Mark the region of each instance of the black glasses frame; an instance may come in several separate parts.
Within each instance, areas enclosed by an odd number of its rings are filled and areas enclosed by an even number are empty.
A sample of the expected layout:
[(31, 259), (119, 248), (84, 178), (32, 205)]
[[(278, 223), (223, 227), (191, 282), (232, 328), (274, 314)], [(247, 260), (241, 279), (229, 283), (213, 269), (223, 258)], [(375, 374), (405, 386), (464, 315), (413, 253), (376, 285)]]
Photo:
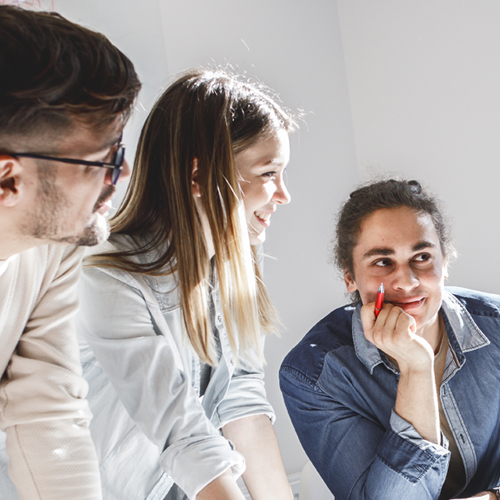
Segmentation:
[(122, 135), (121, 135), (116, 145), (117, 148), (110, 162), (90, 161), (78, 159), (55, 157), (34, 153), (11, 153), (11, 156), (16, 157), (24, 157), (54, 161), (70, 164), (92, 166), (112, 169), (111, 176), (111, 181), (114, 186), (117, 182), (123, 169), (123, 165), (125, 156), (125, 147), (122, 142)]

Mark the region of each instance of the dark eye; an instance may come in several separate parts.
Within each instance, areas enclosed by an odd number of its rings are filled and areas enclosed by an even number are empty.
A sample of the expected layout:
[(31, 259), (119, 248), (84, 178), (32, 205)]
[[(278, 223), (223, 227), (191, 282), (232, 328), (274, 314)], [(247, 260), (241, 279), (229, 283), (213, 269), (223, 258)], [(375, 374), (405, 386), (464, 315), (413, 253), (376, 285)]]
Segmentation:
[(417, 255), (413, 260), (417, 262), (424, 262), (430, 259), (431, 255), (427, 253), (424, 253)]
[(392, 261), (389, 259), (385, 258), (379, 260), (374, 263), (375, 266), (384, 267), (386, 267), (392, 264)]

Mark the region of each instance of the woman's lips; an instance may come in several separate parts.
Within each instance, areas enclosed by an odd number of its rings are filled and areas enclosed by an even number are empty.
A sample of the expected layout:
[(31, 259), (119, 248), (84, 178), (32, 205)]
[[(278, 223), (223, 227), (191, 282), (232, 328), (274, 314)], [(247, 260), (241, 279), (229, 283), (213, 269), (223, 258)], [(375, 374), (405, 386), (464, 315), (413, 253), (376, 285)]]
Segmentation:
[(254, 214), (256, 218), (260, 223), (266, 227), (269, 227), (270, 223), (271, 213), (270, 213), (255, 211)]

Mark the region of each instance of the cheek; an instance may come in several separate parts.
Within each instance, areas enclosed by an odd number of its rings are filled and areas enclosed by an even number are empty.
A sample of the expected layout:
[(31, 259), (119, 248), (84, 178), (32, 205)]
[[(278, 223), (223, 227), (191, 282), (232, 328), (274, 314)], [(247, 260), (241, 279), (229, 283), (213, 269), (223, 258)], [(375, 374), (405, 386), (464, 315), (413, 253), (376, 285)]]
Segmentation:
[(269, 194), (266, 185), (255, 183), (247, 184), (243, 190), (243, 200), (245, 207), (249, 209), (253, 209), (258, 208), (258, 206), (267, 201), (272, 195)]

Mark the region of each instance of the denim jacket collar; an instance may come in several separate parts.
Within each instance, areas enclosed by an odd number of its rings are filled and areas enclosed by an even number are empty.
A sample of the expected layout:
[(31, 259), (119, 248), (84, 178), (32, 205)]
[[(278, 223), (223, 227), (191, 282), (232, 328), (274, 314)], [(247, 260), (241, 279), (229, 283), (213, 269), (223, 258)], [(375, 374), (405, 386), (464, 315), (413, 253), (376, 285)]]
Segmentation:
[[(474, 321), (465, 307), (456, 297), (446, 290), (443, 293), (443, 300), (440, 313), (441, 312), (445, 323), (450, 345), (458, 366), (462, 366), (465, 361), (465, 353), (485, 346), (490, 344), (490, 342)], [(382, 363), (390, 370), (397, 374), (398, 372), (390, 362), (386, 355), (373, 344), (367, 340), (364, 334), (360, 314), (361, 305), (359, 303), (353, 314), (352, 325), (352, 331), (354, 347), (357, 357), (367, 368), (371, 375), (378, 364)]]

